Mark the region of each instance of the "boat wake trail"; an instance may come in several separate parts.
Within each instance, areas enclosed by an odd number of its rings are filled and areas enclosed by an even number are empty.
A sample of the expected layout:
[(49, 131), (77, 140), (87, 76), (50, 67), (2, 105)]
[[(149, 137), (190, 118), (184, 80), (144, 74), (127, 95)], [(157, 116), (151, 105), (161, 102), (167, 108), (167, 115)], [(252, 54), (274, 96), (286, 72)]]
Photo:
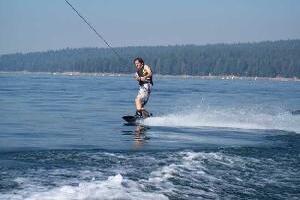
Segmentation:
[(279, 130), (291, 132), (300, 133), (300, 116), (292, 115), (289, 111), (279, 108), (268, 109), (263, 106), (249, 107), (230, 107), (232, 108), (202, 106), (198, 106), (191, 109), (181, 109), (178, 111), (173, 112), (169, 114), (150, 118), (144, 121), (146, 125), (157, 126), (187, 127), (195, 128), (200, 127), (230, 128), (237, 129), (245, 129), (249, 130), (253, 129), (270, 130)]

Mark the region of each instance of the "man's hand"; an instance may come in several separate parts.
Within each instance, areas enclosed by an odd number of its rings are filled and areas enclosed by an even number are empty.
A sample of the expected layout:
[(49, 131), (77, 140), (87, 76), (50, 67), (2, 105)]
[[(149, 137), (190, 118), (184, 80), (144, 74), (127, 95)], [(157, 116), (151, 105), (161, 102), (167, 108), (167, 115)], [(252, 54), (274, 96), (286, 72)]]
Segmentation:
[(135, 76), (135, 79), (138, 81), (145, 81), (146, 79), (146, 77), (143, 77)]
[(140, 79), (141, 78), (137, 75), (135, 75), (135, 78), (138, 82)]

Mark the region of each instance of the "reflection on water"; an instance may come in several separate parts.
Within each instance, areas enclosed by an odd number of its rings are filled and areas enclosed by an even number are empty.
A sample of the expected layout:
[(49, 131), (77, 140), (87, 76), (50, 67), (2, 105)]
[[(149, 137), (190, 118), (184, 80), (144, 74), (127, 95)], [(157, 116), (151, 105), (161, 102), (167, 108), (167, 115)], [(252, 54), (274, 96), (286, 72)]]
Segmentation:
[(146, 126), (142, 125), (136, 125), (134, 132), (134, 142), (135, 140), (134, 147), (137, 148), (141, 148), (144, 144), (146, 141), (150, 139), (151, 138), (147, 137), (146, 133), (150, 128)]
[(131, 126), (132, 128), (132, 130), (123, 130), (123, 135), (133, 135), (134, 145), (134, 149), (137, 149), (142, 148), (146, 141), (150, 139), (146, 134), (150, 127), (140, 124), (124, 124), (127, 126)]

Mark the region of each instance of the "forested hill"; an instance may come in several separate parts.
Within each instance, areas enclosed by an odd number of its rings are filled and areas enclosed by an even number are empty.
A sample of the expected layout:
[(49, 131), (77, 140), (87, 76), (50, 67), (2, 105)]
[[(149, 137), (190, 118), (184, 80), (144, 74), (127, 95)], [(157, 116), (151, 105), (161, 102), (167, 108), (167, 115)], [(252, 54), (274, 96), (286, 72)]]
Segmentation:
[(121, 55), (123, 59), (118, 58), (110, 49), (104, 48), (88, 48), (72, 49), (68, 48), (62, 50), (21, 54), (14, 54), (2, 55), (0, 58), (0, 71), (21, 71), (44, 72), (64, 72), (68, 71), (85, 72), (122, 73), (130, 73), (134, 72), (134, 67), (131, 59), (138, 57), (143, 57), (146, 63), (151, 65), (155, 73), (175, 75), (183, 74), (190, 75), (230, 75), (245, 76), (274, 77), (278, 76), (285, 77), (296, 77), (300, 78), (300, 40), (287, 40), (283, 41), (252, 43), (201, 45), (203, 46), (190, 45), (168, 46), (144, 47), (134, 47), (114, 48)]

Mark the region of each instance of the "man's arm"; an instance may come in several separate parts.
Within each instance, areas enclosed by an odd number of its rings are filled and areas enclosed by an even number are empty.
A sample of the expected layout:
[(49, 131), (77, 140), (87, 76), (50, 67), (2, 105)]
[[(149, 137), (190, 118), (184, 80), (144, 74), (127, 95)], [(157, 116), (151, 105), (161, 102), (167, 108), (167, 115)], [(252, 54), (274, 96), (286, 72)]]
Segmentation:
[(138, 82), (140, 79), (140, 78), (136, 72), (134, 77)]

